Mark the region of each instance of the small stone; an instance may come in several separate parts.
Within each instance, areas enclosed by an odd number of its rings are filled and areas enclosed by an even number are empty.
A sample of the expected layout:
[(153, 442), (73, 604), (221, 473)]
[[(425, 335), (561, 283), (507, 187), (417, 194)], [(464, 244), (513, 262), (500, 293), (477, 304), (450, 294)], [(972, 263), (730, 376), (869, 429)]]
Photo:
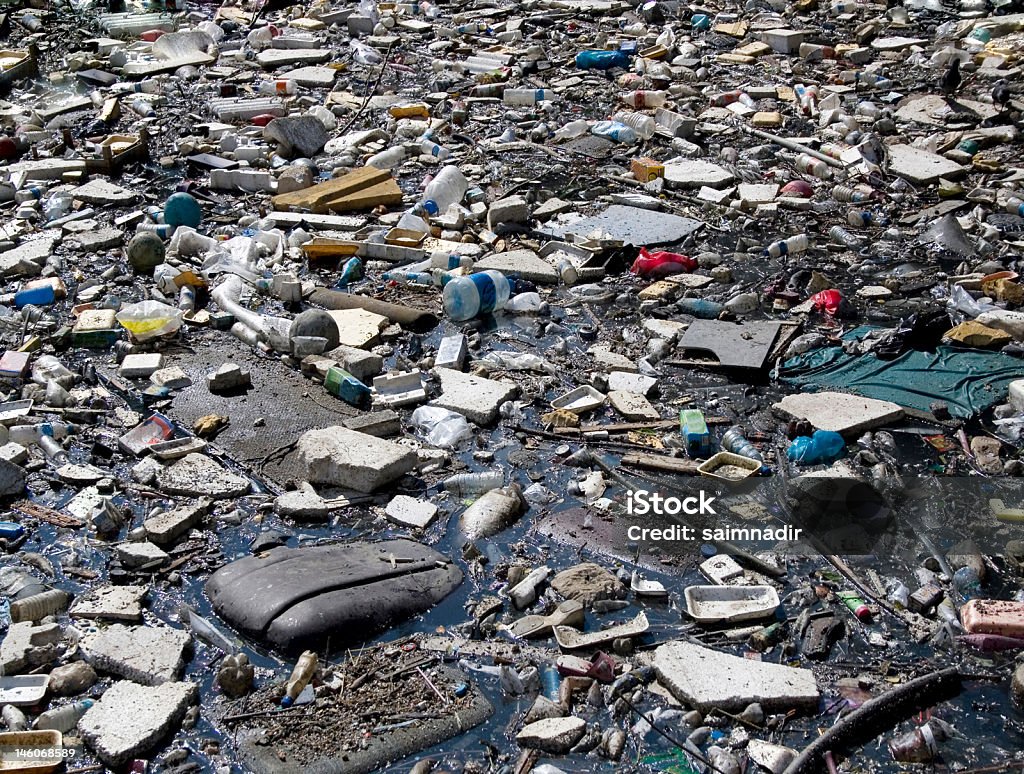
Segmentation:
[(209, 391), (216, 393), (247, 389), (252, 386), (250, 372), (233, 363), (226, 363), (207, 375), (207, 386)]
[(254, 677), (254, 669), (245, 653), (234, 655), (229, 655), (224, 658), (217, 675), (217, 683), (228, 698), (239, 698), (249, 693), (252, 688)]
[(275, 512), (282, 516), (303, 520), (322, 521), (326, 520), (333, 509), (332, 505), (319, 496), (313, 486), (307, 482), (302, 482), (296, 490), (285, 492), (278, 496), (275, 501)]
[(576, 600), (586, 605), (592, 604), (595, 600), (617, 598), (622, 593), (622, 584), (612, 573), (597, 564), (589, 563), (582, 563), (564, 570), (553, 577), (550, 584), (552, 589), (565, 598)]
[(530, 749), (537, 749), (550, 754), (561, 755), (569, 752), (576, 743), (580, 741), (586, 732), (586, 722), (581, 718), (573, 717), (544, 718), (525, 726), (516, 736), (517, 743), (522, 747)]
[(192, 382), (191, 378), (178, 366), (170, 366), (156, 371), (150, 376), (150, 380), (154, 385), (165, 387), (172, 390), (179, 390), (191, 386)]
[(92, 666), (83, 661), (76, 661), (53, 669), (49, 676), (48, 689), (51, 694), (58, 696), (74, 696), (84, 691), (93, 685), (98, 679), (96, 672)]
[(385, 514), (389, 520), (399, 525), (419, 529), (425, 529), (437, 515), (438, 509), (435, 504), (406, 495), (396, 495), (388, 504), (385, 509)]
[(144, 541), (136, 543), (124, 543), (117, 547), (118, 558), (124, 567), (128, 569), (153, 568), (160, 566), (169, 559), (169, 555), (152, 543)]

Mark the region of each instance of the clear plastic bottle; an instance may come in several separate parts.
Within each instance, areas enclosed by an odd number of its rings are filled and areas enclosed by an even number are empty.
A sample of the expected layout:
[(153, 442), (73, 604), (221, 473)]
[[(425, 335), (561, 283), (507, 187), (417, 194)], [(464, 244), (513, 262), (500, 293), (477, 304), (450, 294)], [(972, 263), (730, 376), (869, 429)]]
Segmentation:
[(21, 445), (26, 446), (38, 443), (41, 438), (46, 437), (60, 440), (76, 433), (78, 429), (76, 425), (59, 422), (48, 422), (26, 425), (18, 425), (8, 428), (8, 440)]
[(836, 186), (831, 193), (835, 201), (859, 203), (868, 201), (872, 198), (873, 190), (865, 186), (859, 185), (854, 187), (844, 186)]
[(15, 192), (14, 199), (19, 204), (40, 201), (46, 193), (46, 188), (42, 186), (30, 186), (22, 188)]
[(33, 725), (35, 730), (55, 730), (65, 734), (76, 728), (80, 719), (94, 703), (90, 698), (81, 700), (46, 711), (37, 717)]
[(382, 279), (403, 285), (408, 284), (429, 285), (433, 285), (433, 276), (428, 272), (417, 272), (397, 270), (392, 270), (382, 274)]
[(742, 427), (735, 425), (728, 429), (721, 439), (721, 446), (724, 450), (764, 463), (763, 457), (761, 454), (745, 436)]
[(602, 121), (595, 124), (591, 129), (591, 133), (597, 136), (604, 137), (618, 143), (629, 145), (637, 144), (639, 138), (637, 132), (632, 128), (626, 125), (616, 121)]
[(442, 168), (425, 188), (420, 202), (415, 209), (432, 217), (447, 210), (449, 206), (461, 202), (468, 187), (468, 183), (458, 166), (449, 165)]
[(316, 652), (307, 650), (300, 656), (286, 685), (285, 694), (281, 700), (281, 705), (285, 707), (291, 706), (309, 683), (315, 673), (318, 666), (318, 658)]
[(139, 97), (130, 101), (128, 105), (130, 109), (141, 117), (146, 118), (154, 118), (157, 114), (155, 109), (151, 101)]
[(554, 132), (553, 136), (555, 140), (572, 139), (580, 137), (586, 134), (590, 131), (590, 122), (582, 119), (577, 119), (567, 123)]
[(447, 270), (462, 268), (471, 269), (474, 264), (474, 259), (469, 256), (438, 251), (431, 253), (429, 260), (429, 267)]
[(904, 583), (897, 578), (893, 577), (888, 579), (886, 584), (887, 598), (897, 609), (906, 609), (909, 602), (910, 590)]
[(440, 161), (444, 161), (449, 158), (450, 154), (449, 150), (428, 138), (423, 138), (420, 142), (419, 149), (422, 154), (432, 156)]
[(1016, 196), (1012, 196), (1007, 199), (1005, 206), (1005, 210), (1010, 213), (1019, 215), (1024, 217), (1024, 200)]
[(830, 228), (828, 233), (832, 241), (851, 249), (859, 247), (862, 241), (856, 236), (852, 234), (841, 226), (836, 225)]
[(443, 305), (447, 316), (454, 321), (464, 321), (488, 313), (502, 309), (511, 295), (511, 287), (506, 277), (498, 271), (490, 270), (466, 276), (452, 278), (443, 288)]
[(620, 94), (620, 101), (633, 107), (639, 109), (644, 109), (655, 108), (663, 106), (667, 100), (667, 93), (664, 91), (636, 90), (634, 91)]
[(616, 121), (629, 127), (635, 130), (638, 136), (643, 140), (647, 140), (654, 136), (657, 128), (657, 124), (654, 118), (642, 113), (627, 111), (619, 111), (613, 115), (611, 120)]
[(775, 258), (798, 253), (805, 251), (809, 245), (808, 239), (806, 234), (800, 234), (785, 239), (774, 242), (767, 246), (764, 251), (764, 255)]
[(10, 602), (10, 613), (12, 622), (33, 621), (38, 621), (47, 616), (60, 612), (66, 608), (69, 598), (66, 592), (55, 588), (14, 601)]
[(831, 178), (832, 172), (828, 164), (807, 154), (800, 154), (795, 161), (795, 166), (800, 172), (811, 175), (823, 180)]
[(507, 89), (506, 87), (502, 96), (504, 104), (510, 106), (526, 106), (535, 104), (542, 101), (556, 99), (557, 95), (551, 89), (528, 89), (524, 88), (514, 89)]
[(257, 84), (257, 92), (261, 94), (282, 96), (295, 94), (297, 90), (297, 84), (293, 79), (277, 79), (262, 81)]
[(456, 474), (444, 480), (442, 484), (444, 490), (458, 496), (478, 496), (504, 485), (504, 474), (499, 470), (490, 470), (485, 472)]
[(404, 145), (397, 145), (386, 149), (372, 156), (366, 161), (366, 165), (381, 170), (389, 170), (401, 164), (407, 158), (407, 151)]
[(161, 80), (156, 78), (147, 78), (135, 83), (124, 83), (116, 84), (113, 88), (114, 93), (137, 93), (158, 94), (163, 92), (163, 84)]

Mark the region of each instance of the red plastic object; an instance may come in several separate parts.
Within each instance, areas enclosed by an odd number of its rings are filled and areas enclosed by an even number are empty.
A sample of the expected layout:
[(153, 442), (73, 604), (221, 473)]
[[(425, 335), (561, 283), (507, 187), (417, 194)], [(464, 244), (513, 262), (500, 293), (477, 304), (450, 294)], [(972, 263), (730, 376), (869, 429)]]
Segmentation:
[(140, 39), (147, 42), (154, 42), (165, 34), (166, 34), (164, 30), (156, 29), (141, 32)]
[(813, 196), (813, 188), (808, 182), (801, 180), (794, 180), (783, 186), (780, 192), (783, 196), (801, 198), (809, 198)]
[(836, 288), (817, 292), (812, 298), (815, 311), (832, 315), (836, 313), (843, 300), (842, 294)]
[(663, 251), (650, 252), (645, 248), (641, 248), (638, 256), (631, 267), (630, 272), (645, 277), (661, 277), (674, 274), (690, 272), (697, 268), (697, 261), (689, 256)]
[(557, 669), (562, 676), (572, 676), (589, 677), (604, 683), (611, 683), (615, 677), (615, 661), (608, 654), (598, 651), (590, 662), (578, 657), (568, 656), (561, 656), (557, 662)]
[(0, 137), (0, 159), (7, 160), (15, 159), (19, 155), (17, 146), (13, 139), (5, 135)]
[(260, 114), (251, 118), (250, 121), (252, 125), (264, 127), (277, 117), (271, 114)]

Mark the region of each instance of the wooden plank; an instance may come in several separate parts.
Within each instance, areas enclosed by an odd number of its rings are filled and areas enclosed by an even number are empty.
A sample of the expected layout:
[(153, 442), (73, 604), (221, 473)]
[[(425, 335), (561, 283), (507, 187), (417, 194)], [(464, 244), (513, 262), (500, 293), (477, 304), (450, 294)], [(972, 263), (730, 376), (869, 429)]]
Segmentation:
[(694, 460), (656, 455), (644, 454), (629, 454), (622, 457), (621, 464), (648, 469), (691, 475), (697, 474), (697, 469), (700, 463)]
[(272, 199), (275, 210), (307, 209), (316, 212), (325, 212), (327, 201), (339, 199), (391, 179), (390, 172), (369, 167), (363, 167), (345, 175), (305, 189), (275, 196)]
[(346, 212), (372, 209), (380, 205), (401, 204), (403, 197), (403, 193), (394, 179), (389, 179), (381, 183), (371, 186), (360, 191), (337, 198), (333, 198), (325, 202), (324, 206), (332, 212)]

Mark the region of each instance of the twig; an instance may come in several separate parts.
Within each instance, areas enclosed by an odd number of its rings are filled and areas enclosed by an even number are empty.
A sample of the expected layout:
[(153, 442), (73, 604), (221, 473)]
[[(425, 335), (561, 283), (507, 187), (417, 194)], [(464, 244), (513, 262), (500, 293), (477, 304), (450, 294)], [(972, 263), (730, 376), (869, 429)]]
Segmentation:
[(346, 125), (340, 132), (342, 136), (350, 129), (359, 118), (365, 110), (369, 102), (382, 80), (389, 61), (393, 43), (388, 46), (383, 62), (381, 64), (381, 69), (376, 80), (365, 96), (363, 104)]

